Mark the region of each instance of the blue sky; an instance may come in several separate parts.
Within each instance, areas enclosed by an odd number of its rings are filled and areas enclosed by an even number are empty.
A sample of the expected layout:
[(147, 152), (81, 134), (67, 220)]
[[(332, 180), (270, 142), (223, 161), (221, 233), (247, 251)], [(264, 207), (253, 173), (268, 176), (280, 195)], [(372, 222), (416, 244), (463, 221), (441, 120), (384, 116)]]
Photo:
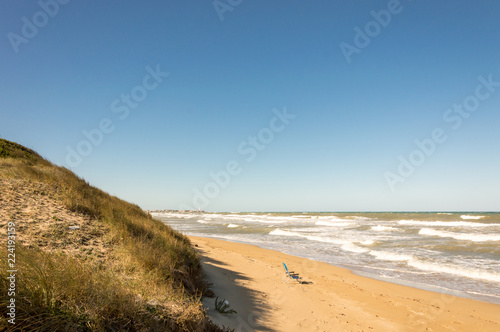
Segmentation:
[(68, 167), (94, 185), (145, 208), (201, 208), (211, 211), (375, 211), (500, 210), (500, 153), (500, 21), (500, 3), (493, 1), (314, 1), (130, 1), (66, 1), (7, 1), (0, 4), (0, 98), (2, 102), (0, 137), (31, 147), (56, 164)]

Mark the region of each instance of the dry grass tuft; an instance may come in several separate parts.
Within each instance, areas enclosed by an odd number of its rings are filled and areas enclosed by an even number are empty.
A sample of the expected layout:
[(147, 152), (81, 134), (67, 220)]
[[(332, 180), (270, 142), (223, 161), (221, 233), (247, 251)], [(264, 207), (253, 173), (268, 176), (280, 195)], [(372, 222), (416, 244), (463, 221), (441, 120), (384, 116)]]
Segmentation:
[[(2, 237), (6, 238), (6, 226), (9, 221), (16, 223), (16, 268), (18, 272), (16, 280), (16, 329), (44, 331), (223, 331), (207, 319), (200, 300), (206, 289), (199, 260), (188, 239), (143, 211), (137, 206), (118, 199), (90, 185), (67, 169), (53, 165), (34, 152), (15, 143), (0, 139), (0, 223)], [(6, 318), (8, 279), (3, 274), (0, 279), (0, 314)], [(3, 272), (7, 269), (7, 254), (0, 258)], [(1, 320), (0, 329), (9, 328), (7, 321)]]

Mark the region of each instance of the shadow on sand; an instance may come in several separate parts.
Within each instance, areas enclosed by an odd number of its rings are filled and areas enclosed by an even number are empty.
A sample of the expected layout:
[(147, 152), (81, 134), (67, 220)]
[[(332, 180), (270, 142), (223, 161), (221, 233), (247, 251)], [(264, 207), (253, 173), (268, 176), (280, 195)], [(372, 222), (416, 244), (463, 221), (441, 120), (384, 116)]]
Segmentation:
[[(302, 280), (302, 277), (297, 273), (293, 271), (289, 271), (290, 275), (294, 278), (298, 278), (294, 280), (301, 284), (307, 285), (309, 284), (313, 284), (312, 282), (308, 281)], [(286, 275), (285, 278), (287, 277)]]
[(215, 310), (215, 298), (202, 298), (203, 306), (208, 309), (207, 313), (212, 319), (214, 323), (223, 326), (233, 328), (238, 332), (263, 331), (275, 331), (272, 326), (268, 326), (264, 322), (268, 321), (268, 314), (272, 309), (265, 303), (258, 299), (268, 295), (247, 288), (243, 284), (251, 279), (239, 273), (234, 271), (225, 263), (209, 257), (204, 250), (198, 247), (196, 249), (200, 255), (200, 259), (204, 270), (207, 281), (212, 284), (211, 288), (219, 299), (225, 299), (229, 302), (230, 308), (236, 310), (237, 314), (224, 314), (220, 313)]

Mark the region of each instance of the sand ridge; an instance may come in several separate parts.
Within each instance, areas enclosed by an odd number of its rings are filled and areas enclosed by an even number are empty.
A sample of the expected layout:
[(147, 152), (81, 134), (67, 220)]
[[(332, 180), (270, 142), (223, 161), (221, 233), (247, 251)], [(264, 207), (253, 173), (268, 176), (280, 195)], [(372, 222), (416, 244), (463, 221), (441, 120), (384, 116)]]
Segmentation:
[[(37, 247), (47, 251), (54, 251), (63, 252), (82, 257), (93, 256), (98, 260), (105, 257), (110, 247), (105, 239), (108, 229), (105, 225), (88, 216), (70, 211), (59, 202), (53, 189), (47, 183), (15, 179), (0, 179), (1, 194), (0, 199), (0, 225), (6, 225), (10, 220), (15, 223), (17, 241), (29, 247)], [(0, 234), (6, 237), (7, 227), (0, 227)]]

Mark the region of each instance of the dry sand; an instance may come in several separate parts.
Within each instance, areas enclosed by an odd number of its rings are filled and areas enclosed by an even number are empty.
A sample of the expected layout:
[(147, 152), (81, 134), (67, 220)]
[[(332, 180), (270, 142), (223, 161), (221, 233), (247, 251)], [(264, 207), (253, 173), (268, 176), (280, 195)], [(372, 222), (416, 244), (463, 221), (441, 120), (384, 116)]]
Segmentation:
[[(204, 238), (189, 237), (201, 256), (204, 269), (215, 293), (219, 298), (228, 300), (231, 309), (237, 310), (237, 314), (222, 314), (214, 310), (215, 298), (204, 298), (203, 303), (214, 322), (241, 331), (460, 331), (500, 331), (500, 306), (438, 293), (431, 292), (372, 279), (356, 275), (345, 269), (249, 245)], [(282, 262), (286, 263), (289, 269), (300, 275), (302, 283), (296, 281), (284, 279), (285, 274)]]
[(97, 261), (105, 258), (110, 250), (110, 245), (106, 241), (106, 235), (109, 231), (108, 227), (87, 216), (70, 211), (59, 202), (53, 189), (45, 183), (22, 180), (0, 178), (0, 234), (6, 239), (8, 221), (13, 221), (16, 226), (16, 241), (20, 242), (29, 247), (38, 247), (46, 251), (59, 251), (83, 258), (94, 256)]

